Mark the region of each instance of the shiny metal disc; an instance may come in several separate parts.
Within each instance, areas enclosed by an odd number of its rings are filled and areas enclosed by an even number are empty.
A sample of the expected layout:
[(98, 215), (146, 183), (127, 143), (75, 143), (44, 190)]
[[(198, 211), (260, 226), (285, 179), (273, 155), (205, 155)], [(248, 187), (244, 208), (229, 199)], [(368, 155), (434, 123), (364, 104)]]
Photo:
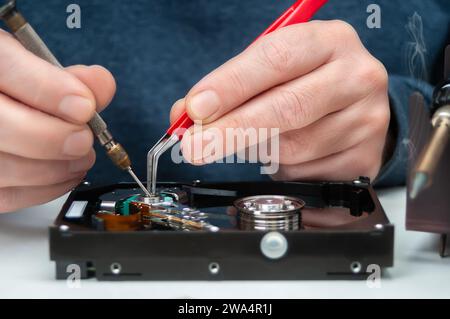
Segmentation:
[(301, 209), (305, 206), (305, 202), (299, 198), (277, 195), (261, 195), (257, 196), (245, 197), (234, 202), (234, 205), (237, 209), (239, 213), (239, 224), (241, 229), (250, 230), (298, 230), (301, 226)]

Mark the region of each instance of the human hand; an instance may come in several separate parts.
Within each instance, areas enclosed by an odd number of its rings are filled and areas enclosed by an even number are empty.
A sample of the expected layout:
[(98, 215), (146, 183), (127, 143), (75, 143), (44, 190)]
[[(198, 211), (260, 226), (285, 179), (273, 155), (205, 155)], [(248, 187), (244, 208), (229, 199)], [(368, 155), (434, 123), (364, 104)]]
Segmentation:
[(86, 173), (95, 163), (95, 154), (92, 148), (93, 136), (86, 123), (90, 120), (96, 109), (99, 111), (109, 103), (115, 91), (115, 82), (111, 74), (104, 68), (97, 66), (75, 66), (62, 70), (40, 59), (26, 50), (9, 34), (0, 29), (0, 212), (6, 212), (47, 202), (64, 194), (82, 181)]
[[(171, 114), (172, 121), (186, 109), (192, 120), (203, 123), (202, 131), (214, 128), (224, 132), (228, 128), (280, 128), (279, 142), (279, 170), (273, 177), (280, 180), (348, 180), (360, 176), (376, 177), (382, 164), (382, 155), (389, 123), (390, 113), (387, 89), (388, 78), (384, 66), (365, 49), (354, 29), (343, 21), (315, 21), (283, 28), (260, 39), (243, 52), (208, 75), (192, 88), (185, 98), (174, 105)], [(211, 143), (211, 136), (202, 134), (186, 134), (182, 142), (183, 155), (190, 162), (200, 165), (205, 164), (205, 158), (195, 158), (192, 145), (203, 145)]]

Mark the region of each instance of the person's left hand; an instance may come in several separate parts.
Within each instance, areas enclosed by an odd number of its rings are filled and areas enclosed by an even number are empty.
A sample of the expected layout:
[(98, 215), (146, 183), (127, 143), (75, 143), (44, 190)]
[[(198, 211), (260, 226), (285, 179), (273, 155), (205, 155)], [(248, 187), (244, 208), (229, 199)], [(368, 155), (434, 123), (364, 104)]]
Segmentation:
[[(192, 88), (185, 98), (176, 103), (172, 109), (171, 117), (172, 123), (185, 109), (193, 120), (202, 122), (204, 130), (214, 127), (223, 132), (228, 128), (280, 128), (279, 172), (273, 177), (283, 180), (347, 180), (366, 175), (374, 180), (380, 169), (390, 115), (387, 91), (387, 73), (383, 65), (366, 51), (354, 29), (343, 21), (316, 21), (283, 28), (260, 39), (242, 53), (208, 75)], [(210, 135), (195, 134), (185, 136), (182, 142), (183, 156), (194, 164), (205, 164), (205, 158), (194, 158), (192, 145), (210, 143)]]

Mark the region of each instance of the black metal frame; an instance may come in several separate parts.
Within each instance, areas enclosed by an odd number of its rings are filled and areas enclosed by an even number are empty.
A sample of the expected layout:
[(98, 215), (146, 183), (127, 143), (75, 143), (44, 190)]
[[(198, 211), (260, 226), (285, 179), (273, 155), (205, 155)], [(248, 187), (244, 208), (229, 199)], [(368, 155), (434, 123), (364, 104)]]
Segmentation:
[[(67, 221), (64, 216), (74, 200), (86, 200), (93, 204), (103, 194), (119, 189), (131, 189), (136, 186), (132, 184), (121, 184), (98, 187), (82, 185), (72, 192), (56, 220), (55, 225), (50, 227), (50, 259), (56, 262), (56, 275), (58, 279), (66, 279), (72, 272), (66, 267), (73, 263), (80, 267), (82, 278), (95, 277), (99, 280), (287, 280), (310, 279), (367, 279), (367, 266), (374, 264), (382, 268), (393, 266), (394, 228), (387, 218), (368, 179), (362, 177), (358, 181), (341, 183), (322, 182), (318, 183), (274, 182), (218, 183), (211, 184), (195, 183), (191, 184), (167, 183), (158, 186), (179, 186), (188, 192), (190, 205), (200, 208), (229, 205), (236, 199), (244, 196), (261, 194), (288, 195), (300, 197), (311, 207), (321, 207), (336, 206), (349, 208), (352, 215), (359, 216), (363, 212), (370, 212), (369, 216), (359, 219), (349, 224), (323, 229), (309, 229), (282, 233), (288, 243), (288, 253), (276, 261), (262, 255), (260, 244), (265, 232), (236, 230), (213, 232), (155, 231), (115, 232), (98, 231), (87, 226), (89, 217), (79, 223)], [(120, 273), (113, 271), (114, 266), (120, 265)], [(359, 265), (361, 270), (354, 269)]]

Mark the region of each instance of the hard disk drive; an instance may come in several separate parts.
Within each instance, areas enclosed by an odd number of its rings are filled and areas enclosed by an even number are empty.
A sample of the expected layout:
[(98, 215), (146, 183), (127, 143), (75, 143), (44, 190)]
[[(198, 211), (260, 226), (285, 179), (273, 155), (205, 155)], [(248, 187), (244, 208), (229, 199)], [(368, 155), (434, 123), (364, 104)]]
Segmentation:
[(368, 179), (363, 177), (351, 182), (251, 182), (229, 183), (158, 183), (158, 196), (146, 197), (132, 184), (123, 183), (105, 186), (81, 185), (71, 193), (50, 231), (50, 258), (56, 262), (56, 278), (65, 280), (77, 266), (82, 278), (94, 277), (100, 280), (289, 280), (312, 279), (366, 279), (374, 267), (382, 269), (393, 265), (394, 228), (387, 218)]

